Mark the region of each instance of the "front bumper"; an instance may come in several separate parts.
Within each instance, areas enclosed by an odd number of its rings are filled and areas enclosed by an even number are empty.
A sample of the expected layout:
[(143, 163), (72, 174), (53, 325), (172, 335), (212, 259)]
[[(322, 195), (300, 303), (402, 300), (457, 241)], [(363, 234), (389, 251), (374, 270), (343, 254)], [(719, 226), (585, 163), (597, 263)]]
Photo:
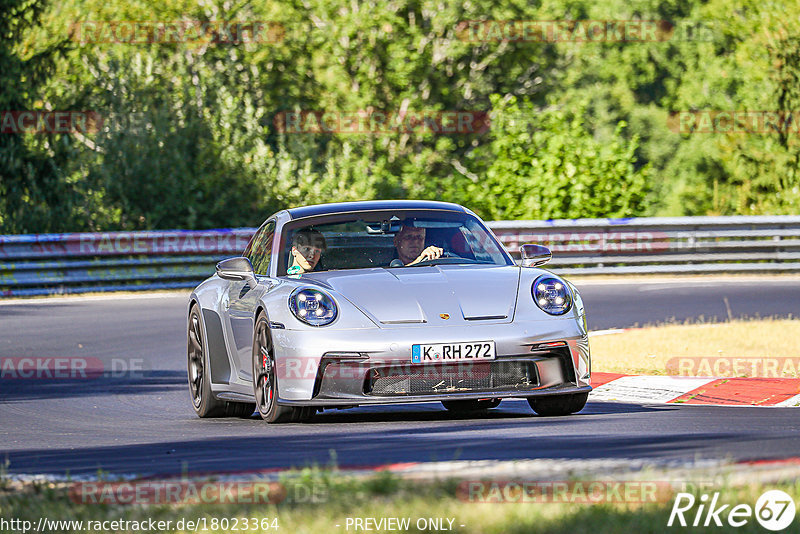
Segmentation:
[(593, 390), (591, 386), (562, 385), (562, 386), (531, 390), (525, 392), (491, 391), (464, 393), (456, 393), (436, 395), (425, 395), (398, 397), (363, 397), (356, 399), (315, 399), (300, 401), (280, 399), (279, 405), (308, 406), (320, 406), (327, 407), (331, 406), (352, 407), (364, 405), (402, 404), (439, 401), (470, 400), (497, 398), (526, 398), (536, 396), (544, 396), (579, 393), (587, 393)]
[[(314, 406), (351, 406), (365, 404), (388, 404), (433, 401), (523, 397), (590, 392), (590, 359), (587, 334), (578, 320), (565, 318), (523, 323), (497, 323), (447, 327), (412, 325), (394, 328), (347, 330), (272, 330), (275, 347), (280, 404)], [(411, 364), (411, 345), (421, 343), (442, 343), (494, 340), (496, 348), (496, 359), (490, 362), (456, 362), (444, 364)], [(562, 346), (543, 349), (542, 343), (561, 342)]]

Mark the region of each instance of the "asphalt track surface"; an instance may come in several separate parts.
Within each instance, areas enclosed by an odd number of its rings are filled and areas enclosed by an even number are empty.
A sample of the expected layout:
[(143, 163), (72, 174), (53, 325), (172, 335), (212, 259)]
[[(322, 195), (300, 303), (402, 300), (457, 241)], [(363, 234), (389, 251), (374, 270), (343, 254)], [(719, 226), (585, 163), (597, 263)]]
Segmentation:
[[(7, 461), (9, 473), (92, 475), (98, 472), (141, 475), (262, 470), (335, 462), (340, 466), (365, 466), (402, 462), (542, 458), (632, 458), (656, 461), (722, 459), (746, 460), (800, 456), (800, 420), (797, 409), (630, 404), (591, 401), (579, 415), (553, 418), (535, 417), (525, 401), (507, 401), (483, 417), (454, 417), (434, 403), (327, 411), (305, 424), (267, 425), (258, 419), (198, 419), (190, 407), (185, 367), (185, 296), (176, 294), (42, 300), (0, 303), (0, 358), (69, 356), (100, 359), (107, 366), (142, 368), (112, 377), (77, 380), (0, 380), (0, 463)], [(800, 278), (763, 279), (579, 283), (593, 330), (671, 321), (724, 319), (731, 316), (797, 316), (800, 311)]]

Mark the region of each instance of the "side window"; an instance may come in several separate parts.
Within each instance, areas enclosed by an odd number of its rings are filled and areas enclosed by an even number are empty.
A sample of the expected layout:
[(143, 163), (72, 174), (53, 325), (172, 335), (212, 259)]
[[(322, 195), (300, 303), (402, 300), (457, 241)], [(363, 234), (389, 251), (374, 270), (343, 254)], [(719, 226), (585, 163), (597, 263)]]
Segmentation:
[(267, 275), (271, 257), (275, 226), (275, 220), (269, 220), (256, 233), (248, 245), (244, 254), (250, 261), (256, 274)]

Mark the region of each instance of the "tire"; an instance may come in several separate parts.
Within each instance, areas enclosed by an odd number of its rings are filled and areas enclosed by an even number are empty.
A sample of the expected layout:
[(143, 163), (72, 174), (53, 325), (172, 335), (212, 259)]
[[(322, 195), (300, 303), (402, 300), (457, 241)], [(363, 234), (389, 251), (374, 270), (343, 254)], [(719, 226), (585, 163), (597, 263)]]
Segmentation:
[(482, 399), (478, 400), (465, 400), (443, 401), (441, 402), (447, 410), (456, 413), (471, 413), (485, 411), (489, 409), (494, 408), (500, 404), (501, 399)]
[(212, 394), (205, 338), (199, 307), (195, 304), (190, 308), (189, 323), (187, 334), (187, 368), (190, 394), (195, 412), (200, 418), (227, 417), (235, 416), (242, 417), (249, 417), (255, 410), (255, 404), (221, 401)]
[(529, 397), (527, 400), (532, 409), (540, 416), (564, 416), (581, 411), (584, 407), (588, 398), (588, 393), (569, 394), (535, 397)]
[(302, 407), (282, 406), (277, 403), (278, 395), (278, 385), (275, 370), (275, 358), (269, 325), (265, 314), (262, 312), (257, 316), (255, 324), (252, 359), (253, 365), (253, 384), (256, 403), (255, 409), (266, 423), (285, 423), (305, 421), (316, 413), (316, 407)]

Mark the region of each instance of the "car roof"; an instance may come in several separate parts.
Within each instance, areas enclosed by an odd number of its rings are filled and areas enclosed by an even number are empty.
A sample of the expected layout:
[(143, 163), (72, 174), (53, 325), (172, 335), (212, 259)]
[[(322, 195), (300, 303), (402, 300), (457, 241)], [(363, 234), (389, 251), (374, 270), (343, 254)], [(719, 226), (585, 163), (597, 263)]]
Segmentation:
[(445, 202), (421, 200), (376, 200), (372, 201), (365, 201), (347, 202), (323, 204), (300, 207), (287, 210), (292, 219), (296, 219), (321, 215), (362, 211), (374, 211), (400, 209), (421, 209), (453, 211), (462, 213), (466, 212), (465, 208), (457, 204)]

